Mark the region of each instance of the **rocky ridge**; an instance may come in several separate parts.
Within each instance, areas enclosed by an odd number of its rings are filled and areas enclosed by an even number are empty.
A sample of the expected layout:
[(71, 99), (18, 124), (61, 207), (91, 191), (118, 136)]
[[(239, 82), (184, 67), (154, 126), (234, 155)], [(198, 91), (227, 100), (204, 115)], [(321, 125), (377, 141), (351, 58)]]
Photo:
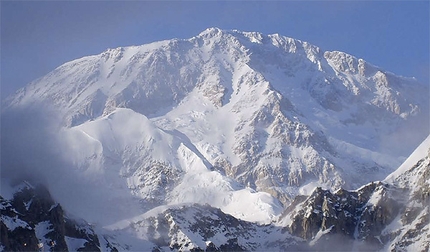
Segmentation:
[(328, 190), (318, 188), (308, 197), (299, 197), (283, 214), (282, 225), (286, 225), (290, 233), (307, 240), (314, 248), (329, 250), (333, 250), (333, 242), (341, 239), (339, 250), (387, 250), (396, 251), (400, 250), (427, 251), (429, 247), (430, 236), (428, 232), (430, 228), (429, 198), (430, 184), (430, 178), (429, 174), (430, 166), (430, 137), (423, 143), (426, 153), (419, 154), (424, 157), (418, 160), (413, 166), (406, 169), (397, 177), (389, 177), (383, 181), (368, 184), (354, 191), (339, 190), (333, 193)]

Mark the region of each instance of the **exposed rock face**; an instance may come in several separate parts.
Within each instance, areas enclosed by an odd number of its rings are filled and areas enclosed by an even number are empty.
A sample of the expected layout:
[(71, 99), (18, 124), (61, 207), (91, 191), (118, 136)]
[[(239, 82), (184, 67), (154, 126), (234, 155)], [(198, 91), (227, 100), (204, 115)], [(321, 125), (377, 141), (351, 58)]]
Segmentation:
[[(308, 199), (301, 204), (300, 210), (292, 213), (292, 224), (288, 227), (291, 233), (307, 240), (311, 240), (315, 238), (318, 232), (322, 232), (326, 231), (335, 234), (341, 234), (351, 239), (357, 239), (365, 241), (371, 240), (381, 232), (383, 228), (393, 220), (398, 212), (399, 204), (389, 196), (387, 186), (379, 182), (367, 185), (356, 191), (339, 190), (333, 194), (328, 190), (317, 188)], [(372, 197), (380, 197), (378, 205), (368, 204)]]
[[(96, 251), (143, 250), (137, 244), (144, 244), (143, 248), (155, 251), (240, 251), (258, 250), (267, 247), (278, 250), (291, 249), (297, 250), (307, 246), (304, 241), (282, 232), (281, 228), (271, 225), (261, 225), (240, 220), (208, 205), (203, 206), (197, 204), (167, 209), (155, 215), (136, 220), (124, 229), (109, 231), (100, 231), (96, 233), (91, 225), (82, 220), (77, 221), (70, 218), (65, 214), (61, 206), (52, 199), (48, 191), (42, 186), (34, 187), (27, 183), (14, 194), (13, 199), (7, 200), (0, 197), (0, 229), (1, 233), (0, 248), (6, 251)], [(118, 234), (123, 234), (131, 229), (146, 235), (146, 239), (138, 240), (131, 245), (118, 238)]]
[(430, 227), (429, 201), (430, 181), (430, 157), (427, 155), (397, 177), (374, 183), (368, 184), (355, 191), (339, 190), (334, 193), (317, 187), (309, 197), (297, 197), (293, 203), (283, 214), (282, 220), (291, 234), (298, 236), (308, 241), (310, 245), (321, 250), (333, 250), (333, 243), (340, 245), (339, 250), (375, 250), (383, 249), (397, 251), (407, 249), (417, 251), (428, 251), (430, 239), (429, 231)]
[(251, 251), (271, 248), (271, 250), (295, 250), (302, 249), (307, 246), (302, 239), (296, 238), (291, 236), (287, 233), (283, 233), (282, 228), (272, 225), (261, 225), (236, 219), (232, 216), (224, 213), (220, 210), (207, 205), (204, 206), (195, 204), (165, 210), (154, 216), (133, 221), (132, 223), (122, 228), (129, 230), (130, 228), (138, 233), (144, 233), (157, 247), (161, 251), (177, 250), (180, 251)]
[(405, 202), (404, 206), (397, 217), (398, 221), (398, 225), (394, 225), (386, 230), (383, 235), (387, 241), (389, 249), (395, 251), (407, 249), (417, 251), (430, 251), (430, 163), (430, 143), (426, 150), (426, 156), (418, 161), (412, 168), (408, 169), (399, 176), (394, 178), (391, 183), (404, 190), (408, 193)]
[[(9, 251), (37, 251), (42, 248), (52, 251), (66, 251), (70, 250), (89, 251), (100, 251), (100, 244), (97, 236), (91, 226), (83, 221), (76, 221), (67, 217), (63, 211), (62, 207), (51, 198), (50, 194), (45, 187), (41, 186), (33, 187), (27, 184), (17, 192), (12, 200), (6, 200), (0, 196), (1, 218), (0, 226), (1, 232), (1, 245), (4, 250)], [(79, 241), (82, 247), (75, 247), (73, 241)]]

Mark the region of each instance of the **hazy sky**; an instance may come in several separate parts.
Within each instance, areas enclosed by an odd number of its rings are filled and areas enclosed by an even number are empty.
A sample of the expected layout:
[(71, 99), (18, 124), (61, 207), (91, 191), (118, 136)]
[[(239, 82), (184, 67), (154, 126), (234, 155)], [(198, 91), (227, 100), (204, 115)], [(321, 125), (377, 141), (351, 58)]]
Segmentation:
[(65, 62), (88, 55), (101, 53), (104, 49), (132, 45), (138, 45), (160, 40), (175, 38), (189, 38), (196, 35), (208, 27), (218, 27), (224, 29), (236, 29), (246, 31), (257, 31), (267, 34), (278, 33), (282, 35), (307, 41), (326, 50), (337, 50), (346, 52), (361, 58), (388, 71), (405, 76), (413, 76), (425, 83), (429, 83), (429, 1), (350, 1), (346, 2), (334, 1), (327, 2), (321, 1), (198, 1), (81, 1), (77, 2), (55, 1), (1, 1), (1, 84), (2, 98), (31, 81), (44, 75)]

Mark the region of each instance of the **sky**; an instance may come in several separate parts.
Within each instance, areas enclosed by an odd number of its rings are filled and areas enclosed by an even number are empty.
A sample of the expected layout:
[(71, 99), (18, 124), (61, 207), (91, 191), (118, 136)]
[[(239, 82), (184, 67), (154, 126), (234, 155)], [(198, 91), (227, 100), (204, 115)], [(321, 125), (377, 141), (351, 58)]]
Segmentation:
[(325, 50), (334, 50), (346, 52), (388, 71), (402, 76), (415, 77), (423, 83), (429, 83), (429, 1), (72, 1), (0, 1), (1, 14), (1, 99), (32, 81), (43, 76), (63, 63), (88, 55), (98, 54), (108, 49), (122, 46), (139, 45), (161, 40), (176, 38), (189, 38), (197, 35), (206, 28), (213, 27), (230, 30), (255, 31), (267, 34), (275, 33), (309, 42)]

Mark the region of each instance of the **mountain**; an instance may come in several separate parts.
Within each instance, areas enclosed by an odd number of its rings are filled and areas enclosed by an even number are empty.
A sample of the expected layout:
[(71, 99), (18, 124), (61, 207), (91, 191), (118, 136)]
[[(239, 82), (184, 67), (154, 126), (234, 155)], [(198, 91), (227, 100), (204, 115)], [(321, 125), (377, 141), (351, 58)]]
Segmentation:
[[(207, 214), (212, 220), (214, 211), (254, 226), (256, 230), (265, 230), (264, 225), (272, 225), (276, 230), (278, 218), (292, 215), (284, 209), (292, 209), (298, 198), (327, 196), (334, 200), (340, 199), (334, 191), (354, 190), (351, 197), (362, 192), (355, 189), (372, 181), (382, 180), (397, 168), (429, 133), (429, 118), (428, 87), (411, 78), (397, 76), (343, 52), (325, 51), (309, 43), (275, 34), (267, 35), (255, 32), (229, 31), (211, 28), (190, 39), (174, 39), (138, 46), (110, 49), (98, 55), (89, 56), (66, 63), (7, 98), (2, 105), (2, 137), (2, 178), (25, 176), (43, 183), (52, 196), (70, 215), (79, 217), (97, 226), (112, 227), (121, 234), (128, 232), (139, 234), (143, 229), (114, 225), (153, 212), (150, 217), (165, 223), (172, 213), (182, 218), (176, 209), (184, 207), (184, 212), (195, 211)], [(280, 230), (302, 238), (299, 246), (306, 245), (310, 235), (299, 234), (291, 227)], [(173, 231), (194, 225), (192, 220), (177, 226), (169, 226)], [(259, 248), (238, 240), (236, 244), (246, 250)], [(160, 247), (184, 245), (170, 240), (160, 243)], [(362, 206), (369, 200), (365, 196), (354, 204)], [(230, 244), (212, 242), (216, 248)], [(369, 186), (371, 192), (385, 185)], [(187, 236), (195, 244), (202, 244), (204, 239), (197, 241)], [(151, 240), (145, 248), (150, 250), (154, 244)], [(139, 223), (152, 223), (141, 218)]]
[(175, 39), (139, 46), (113, 49), (66, 63), (45, 76), (31, 83), (6, 101), (3, 106), (6, 111), (30, 106), (43, 102), (58, 110), (71, 142), (65, 144), (73, 147), (68, 156), (79, 165), (77, 169), (107, 177), (127, 186), (132, 194), (156, 205), (180, 201), (210, 203), (189, 191), (183, 192), (190, 182), (197, 184), (205, 177), (197, 174), (211, 174), (224, 185), (223, 193), (240, 190), (252, 190), (269, 193), (285, 205), (299, 192), (309, 191), (316, 186), (332, 189), (341, 188), (356, 188), (373, 179), (382, 179), (401, 163), (428, 133), (428, 87), (413, 79), (396, 76), (346, 53), (324, 51), (308, 43), (278, 35), (265, 35), (254, 32), (226, 31), (211, 27), (194, 38), (183, 40)]
[(430, 135), (404, 164), (384, 180), (367, 184), (356, 190), (350, 191), (340, 189), (333, 193), (318, 187), (308, 196), (297, 196), (277, 222), (264, 225), (240, 220), (210, 205), (186, 204), (174, 206), (160, 206), (140, 215), (103, 227), (91, 224), (82, 219), (76, 220), (63, 211), (62, 206), (53, 200), (46, 188), (40, 185), (34, 186), (27, 182), (22, 182), (14, 186), (2, 185), (2, 193), (0, 209), (1, 246), (2, 250), (37, 250), (45, 248), (49, 250), (96, 251), (255, 251), (263, 250), (284, 251), (428, 251), (430, 242), (430, 210)]
[(281, 220), (282, 226), (287, 226), (291, 234), (307, 240), (311, 246), (320, 250), (333, 250), (333, 243), (337, 242), (336, 249), (346, 251), (356, 250), (411, 251), (428, 251), (430, 247), (430, 208), (430, 134), (427, 138), (401, 166), (384, 180), (379, 182), (373, 182), (353, 191), (339, 190), (333, 193), (329, 191), (318, 188), (308, 197), (298, 197), (295, 201), (283, 214)]
[(0, 249), (7, 251), (106, 251), (169, 251), (173, 249), (183, 251), (234, 251), (257, 250), (269, 247), (280, 250), (290, 249), (295, 250), (305, 248), (303, 240), (285, 233), (280, 226), (268, 225), (261, 225), (236, 219), (236, 218), (208, 205), (185, 205), (176, 207), (155, 209), (142, 215), (102, 228), (72, 216), (63, 211), (62, 206), (53, 200), (49, 193), (43, 185), (35, 186), (26, 181), (7, 189), (11, 198), (1, 198), (0, 213), (1, 213), (0, 224), (1, 231)]

